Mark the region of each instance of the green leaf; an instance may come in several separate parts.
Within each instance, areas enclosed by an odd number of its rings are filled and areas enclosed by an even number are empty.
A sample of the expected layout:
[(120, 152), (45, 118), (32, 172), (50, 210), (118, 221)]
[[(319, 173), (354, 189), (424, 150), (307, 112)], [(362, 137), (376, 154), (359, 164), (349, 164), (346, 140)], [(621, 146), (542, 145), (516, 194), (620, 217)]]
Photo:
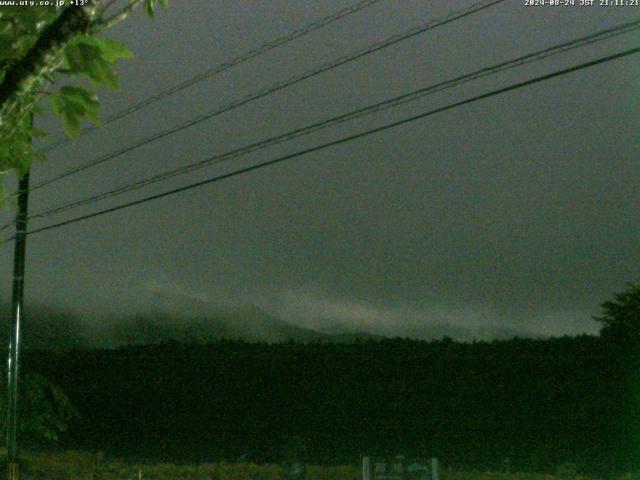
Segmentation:
[(117, 40), (107, 39), (102, 39), (100, 45), (103, 57), (107, 61), (111, 63), (115, 63), (118, 59), (125, 58), (131, 58), (135, 55), (127, 48), (125, 44)]
[(79, 45), (70, 43), (65, 49), (64, 54), (65, 63), (68, 69), (72, 72), (80, 73), (84, 73), (86, 67), (82, 52), (79, 47)]
[(158, 4), (165, 10), (168, 6), (168, 0), (145, 0), (144, 5), (145, 10), (148, 16), (153, 19), (155, 16), (155, 11)]
[(151, 19), (155, 18), (155, 1), (153, 0), (145, 0), (144, 7), (147, 14)]
[(102, 39), (85, 35), (78, 35), (68, 44), (65, 50), (65, 66), (67, 66), (71, 73), (78, 73), (86, 75), (97, 85), (105, 85), (113, 89), (119, 89), (118, 77), (112, 66), (119, 58), (129, 58), (133, 56), (130, 50), (122, 43), (116, 40)]
[(93, 69), (89, 72), (89, 76), (95, 85), (104, 85), (115, 90), (119, 89), (119, 80), (115, 71), (111, 65), (104, 61), (96, 61), (93, 66)]
[(80, 128), (80, 122), (77, 113), (73, 108), (74, 107), (69, 108), (61, 96), (52, 96), (52, 107), (54, 112), (62, 117), (63, 126), (66, 133), (69, 137), (74, 138), (79, 134)]
[(88, 35), (79, 35), (73, 38), (73, 44), (78, 45), (85, 44), (100, 50), (100, 55), (102, 58), (110, 63), (114, 63), (121, 58), (129, 58), (133, 57), (133, 53), (127, 48), (125, 44), (117, 40), (100, 38)]
[(90, 92), (83, 88), (70, 86), (65, 86), (60, 89), (60, 91), (65, 101), (74, 103), (82, 107), (85, 116), (95, 121), (98, 121), (98, 114), (100, 106), (97, 96), (92, 92)]
[(66, 86), (62, 87), (58, 95), (54, 95), (51, 100), (53, 112), (61, 116), (65, 132), (72, 138), (76, 137), (80, 132), (80, 123), (84, 118), (88, 118), (98, 122), (99, 103), (96, 95), (80, 87)]
[(12, 159), (12, 154), (11, 150), (8, 144), (2, 143), (0, 143), (0, 165), (7, 165), (11, 163)]
[(5, 33), (0, 33), (0, 60), (10, 59), (15, 56), (15, 51), (13, 47), (13, 39), (11, 34)]

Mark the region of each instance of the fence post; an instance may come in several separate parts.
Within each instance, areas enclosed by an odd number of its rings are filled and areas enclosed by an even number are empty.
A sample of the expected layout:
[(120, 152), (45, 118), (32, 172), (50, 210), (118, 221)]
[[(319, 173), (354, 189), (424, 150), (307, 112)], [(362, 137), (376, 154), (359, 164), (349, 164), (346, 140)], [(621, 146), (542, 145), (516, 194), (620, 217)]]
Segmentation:
[(434, 458), (431, 459), (431, 480), (439, 480), (439, 476), (438, 459), (434, 457)]
[(362, 461), (362, 480), (371, 480), (371, 461), (369, 456), (363, 456)]

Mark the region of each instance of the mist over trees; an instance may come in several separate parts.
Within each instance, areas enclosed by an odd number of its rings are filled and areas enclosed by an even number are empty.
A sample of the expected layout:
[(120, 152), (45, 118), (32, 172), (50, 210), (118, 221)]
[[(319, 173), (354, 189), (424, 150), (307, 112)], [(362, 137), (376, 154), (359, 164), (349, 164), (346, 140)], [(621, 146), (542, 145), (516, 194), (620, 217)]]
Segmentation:
[[(41, 305), (27, 305), (22, 320), (23, 328), (22, 333), (23, 347), (27, 349), (65, 350), (88, 347), (89, 343), (87, 327), (80, 317), (63, 309)], [(0, 345), (6, 350), (6, 343), (9, 337), (9, 321), (11, 310), (10, 303), (0, 303), (0, 312), (5, 320), (0, 325)]]

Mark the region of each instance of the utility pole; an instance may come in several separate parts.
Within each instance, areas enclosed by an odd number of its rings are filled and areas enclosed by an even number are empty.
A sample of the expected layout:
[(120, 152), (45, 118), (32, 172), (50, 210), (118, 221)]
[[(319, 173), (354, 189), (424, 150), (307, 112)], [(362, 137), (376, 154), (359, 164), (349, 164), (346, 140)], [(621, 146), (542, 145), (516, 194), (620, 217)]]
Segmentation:
[(18, 448), (17, 441), (18, 407), (19, 354), (20, 350), (21, 322), (23, 311), (23, 303), (27, 225), (29, 185), (29, 170), (19, 179), (18, 196), (18, 207), (16, 215), (16, 228), (14, 254), (13, 289), (12, 298), (12, 319), (10, 331), (9, 346), (7, 365), (7, 435), (6, 439), (8, 460), (8, 480), (19, 480)]

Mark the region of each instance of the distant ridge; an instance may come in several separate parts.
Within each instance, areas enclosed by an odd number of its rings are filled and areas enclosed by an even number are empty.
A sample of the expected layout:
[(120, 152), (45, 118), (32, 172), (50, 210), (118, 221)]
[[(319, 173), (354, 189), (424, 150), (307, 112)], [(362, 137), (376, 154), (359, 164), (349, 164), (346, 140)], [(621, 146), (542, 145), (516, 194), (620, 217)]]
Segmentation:
[(325, 319), (317, 320), (318, 331), (331, 337), (355, 339), (361, 338), (378, 339), (397, 337), (410, 338), (429, 341), (449, 337), (457, 341), (507, 340), (515, 337), (544, 338), (544, 336), (531, 332), (505, 327), (492, 325), (470, 326), (425, 322), (421, 324), (413, 323), (409, 325), (377, 326), (365, 321), (358, 321), (338, 319)]
[[(97, 318), (87, 318), (48, 306), (27, 306), (23, 326), (24, 347), (29, 349), (66, 350), (77, 348), (112, 348), (128, 345), (158, 344), (172, 341), (184, 343), (207, 343), (223, 339), (273, 343), (292, 341), (298, 343), (352, 343), (360, 341), (378, 341), (386, 338), (399, 337), (430, 341), (449, 337), (457, 341), (507, 340), (514, 337), (541, 338), (545, 336), (497, 326), (484, 326), (472, 327), (430, 323), (406, 325), (382, 326), (365, 321), (351, 321), (344, 319), (321, 319), (313, 321), (314, 328), (298, 325), (294, 320), (284, 321), (254, 305), (235, 306), (218, 304), (178, 293), (153, 292), (150, 307), (135, 314), (104, 318), (96, 322)], [(0, 346), (7, 345), (9, 305), (0, 303), (7, 319), (0, 328)], [(308, 324), (309, 319), (304, 318), (299, 322)]]
[(234, 306), (225, 306), (180, 294), (155, 292), (153, 298), (153, 309), (130, 318), (126, 317), (114, 323), (110, 333), (114, 344), (152, 344), (170, 340), (185, 342), (196, 342), (200, 343), (222, 339), (242, 340), (250, 342), (282, 342), (286, 341), (307, 342), (324, 339), (325, 335), (314, 330), (300, 327), (276, 318), (254, 305)]

